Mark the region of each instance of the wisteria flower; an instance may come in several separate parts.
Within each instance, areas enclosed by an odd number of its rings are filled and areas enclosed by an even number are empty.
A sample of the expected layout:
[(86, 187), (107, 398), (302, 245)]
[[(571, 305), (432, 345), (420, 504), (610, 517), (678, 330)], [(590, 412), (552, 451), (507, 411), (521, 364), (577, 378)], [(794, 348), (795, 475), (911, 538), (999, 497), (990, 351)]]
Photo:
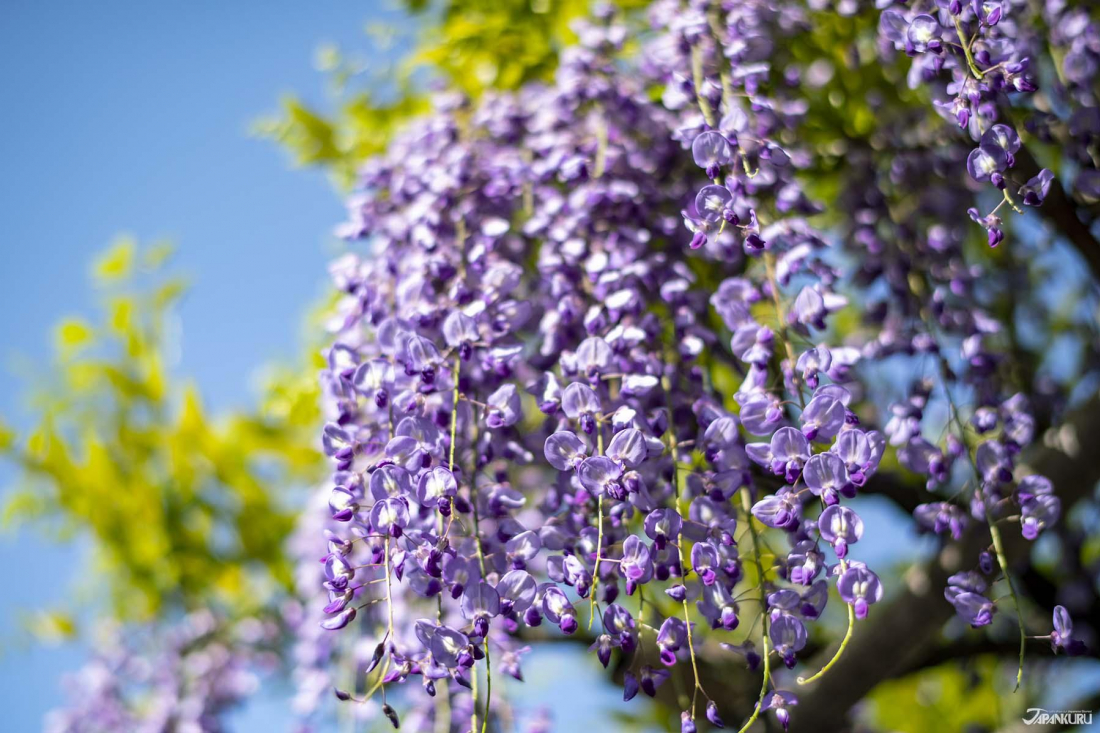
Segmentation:
[(867, 616), (869, 606), (881, 600), (883, 593), (882, 585), (876, 574), (864, 567), (853, 565), (841, 574), (837, 581), (837, 587), (840, 597), (847, 603), (854, 606), (856, 618), (862, 619)]

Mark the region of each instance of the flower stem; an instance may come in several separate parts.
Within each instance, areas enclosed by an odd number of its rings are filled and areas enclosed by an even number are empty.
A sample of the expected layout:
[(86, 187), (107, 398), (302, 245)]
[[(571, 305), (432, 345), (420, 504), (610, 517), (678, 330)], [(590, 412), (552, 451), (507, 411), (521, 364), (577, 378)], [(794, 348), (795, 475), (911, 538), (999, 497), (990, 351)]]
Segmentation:
[(478, 701), (478, 673), (476, 667), (471, 669), (471, 693), (472, 697), (471, 716), (471, 722), (470, 733), (475, 733), (478, 729), (477, 703)]
[[(474, 470), (471, 471), (470, 484), (471, 501), (474, 520), (475, 547), (482, 578), (486, 575), (485, 555), (483, 550), (480, 532), (480, 520), (477, 497), (476, 478), (477, 457), (475, 450), (474, 463)], [(486, 668), (486, 700), (483, 714), (482, 733), (486, 730), (489, 713), (489, 705), (491, 694), (491, 664), (489, 654), (489, 648), (488, 633), (486, 633), (485, 642)], [(472, 691), (474, 696), (472, 718), (471, 733), (475, 733), (477, 729), (477, 683), (477, 674), (475, 670), (471, 677)], [(476, 413), (473, 424), (477, 425)], [(475, 434), (475, 445), (477, 437)]]
[(1026, 642), (1027, 637), (1020, 608), (1020, 603), (1014, 583), (1010, 573), (1001, 535), (1000, 529), (991, 519), (984, 495), (982, 501), (985, 515), (993, 542), (996, 557), (1009, 588), (1018, 622), (1020, 642), (1019, 661), (1014, 692), (1018, 691), (1021, 685), (1024, 666)]
[[(596, 591), (599, 580), (599, 569), (603, 538), (603, 495), (598, 497), (597, 515), (598, 536), (592, 583), (589, 593), (590, 599), (590, 614), (588, 628), (591, 630), (596, 613)], [(599, 455), (603, 455), (604, 450), (601, 424), (597, 423), (596, 427), (597, 441), (597, 450)]]
[(965, 35), (960, 21), (956, 16), (954, 23), (958, 37), (968, 65), (969, 69), (976, 79), (981, 80), (985, 74), (978, 68), (971, 51), (971, 43), (966, 40)]
[(605, 171), (606, 165), (606, 157), (609, 140), (609, 136), (607, 122), (601, 105), (597, 104), (595, 110), (597, 118), (596, 127), (597, 146), (593, 171), (593, 178), (601, 178)]
[(485, 640), (486, 683), (486, 692), (481, 731), (481, 733), (486, 733), (488, 721), (490, 714), (490, 708), (492, 692), (491, 675), (491, 667), (490, 646), (487, 634)]
[(691, 55), (693, 82), (698, 105), (706, 123), (711, 129), (717, 129), (717, 122), (710, 104), (703, 94), (703, 86), (705, 81), (703, 61), (703, 48), (698, 42), (691, 47)]
[[(666, 374), (662, 379), (662, 386), (665, 391), (669, 416), (667, 432), (670, 451), (673, 462), (673, 468), (674, 506), (683, 523), (683, 513), (680, 507), (681, 492), (680, 485), (680, 468), (677, 455), (678, 445), (672, 418), (673, 411), (672, 398), (672, 385), (670, 377)], [(687, 638), (694, 682), (691, 706), (691, 718), (695, 718), (695, 704), (698, 693), (702, 691), (706, 695), (701, 683), (695, 651), (690, 611), (686, 595), (681, 602), (685, 621)], [(685, 548), (686, 542), (682, 539), (677, 544), (678, 557), (682, 576), (687, 572), (687, 562), (685, 556)]]
[(1019, 629), (1020, 643), (1019, 661), (1014, 692), (1018, 691), (1022, 683), (1027, 636), (1022, 615), (1020, 601), (1010, 573), (999, 526), (992, 519), (988, 502), (981, 485), (982, 475), (971, 452), (969, 443), (953, 397), (947, 385), (948, 366), (944, 357), (940, 355), (939, 364), (943, 381), (943, 387), (951, 412), (951, 416), (959, 432), (959, 438), (964, 447), (972, 469), (979, 483), (975, 491), (982, 492), (981, 499), (984, 516), (989, 529), (999, 566), (1010, 590)]
[[(847, 603), (848, 621), (848, 625), (846, 633), (841, 643), (834, 656), (816, 673), (807, 679), (801, 676), (797, 678), (798, 685), (805, 685), (814, 682), (828, 672), (841, 657), (853, 636), (855, 623), (855, 618), (854, 605)], [(842, 573), (847, 569), (847, 562), (842, 560), (840, 564)]]
[[(385, 560), (384, 564), (386, 587), (386, 601), (388, 609), (388, 623), (386, 637), (392, 645), (394, 637), (394, 620), (390, 574), (390, 545), (391, 539), (387, 537), (384, 550)], [(390, 666), (392, 655), (387, 653), (385, 662), (375, 684), (363, 699), (369, 699), (381, 688), (385, 699), (384, 681)]]
[[(728, 63), (723, 55), (719, 53), (720, 59), (718, 67), (722, 90), (722, 108), (727, 115), (732, 111), (732, 100), (734, 93)], [(717, 48), (722, 48), (721, 37), (722, 33), (720, 13), (721, 9), (719, 4), (712, 4), (707, 11), (707, 17), (711, 38)]]
[(771, 253), (765, 252), (763, 257), (765, 265), (767, 279), (770, 287), (779, 325), (779, 336), (784, 346), (791, 369), (799, 403), (801, 408), (805, 410), (805, 403), (801, 383), (794, 371), (797, 360), (792, 346), (787, 336), (787, 319), (785, 310), (781, 299), (776, 276), (774, 257)]
[(757, 703), (752, 714), (742, 727), (738, 733), (746, 733), (760, 715), (770, 680), (770, 642), (767, 609), (763, 600), (763, 593), (764, 573), (759, 550), (759, 540), (751, 512), (751, 500), (748, 487), (744, 485), (741, 490), (741, 501), (752, 540), (754, 560), (758, 575), (758, 580), (761, 586), (761, 605), (763, 661), (764, 666), (762, 683)]
[(1008, 190), (1007, 184), (1008, 182), (1006, 180), (1006, 187), (1002, 190), (1003, 196), (1004, 201), (1007, 202), (1014, 211), (1019, 214), (1024, 214), (1023, 210), (1019, 208), (1019, 207), (1014, 200)]
[(460, 355), (456, 352), (455, 356), (454, 377), (454, 385), (452, 397), (452, 407), (450, 419), (450, 442), (449, 451), (448, 470), (453, 472), (455, 458), (457, 427), (457, 414), (459, 399), (459, 375), (461, 362)]

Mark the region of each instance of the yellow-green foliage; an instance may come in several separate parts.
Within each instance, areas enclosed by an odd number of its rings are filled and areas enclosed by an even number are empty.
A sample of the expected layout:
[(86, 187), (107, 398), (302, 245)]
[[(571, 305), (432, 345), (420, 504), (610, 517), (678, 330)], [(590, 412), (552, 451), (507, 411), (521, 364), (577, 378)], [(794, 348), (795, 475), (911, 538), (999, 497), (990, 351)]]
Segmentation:
[(92, 273), (102, 299), (102, 311), (95, 321), (66, 317), (55, 330), (56, 363), (32, 389), (36, 425), (19, 439), (9, 430), (0, 430), (0, 453), (19, 467), (19, 486), (8, 497), (5, 521), (48, 520), (62, 534), (89, 534), (112, 591), (116, 611), (128, 618), (150, 616), (168, 606), (190, 607), (212, 603), (242, 610), (291, 577), (282, 546), (293, 522), (293, 502), (279, 493), (291, 485), (315, 479), (320, 463), (315, 449), (318, 415), (316, 380), (297, 369), (275, 375), (261, 409), (213, 417), (206, 412), (195, 387), (174, 377), (167, 368), (170, 346), (165, 327), (185, 284), (161, 271), (170, 250), (163, 245), (144, 249), (123, 238), (96, 262)]
[(961, 733), (974, 730), (996, 730), (1008, 723), (1019, 721), (1020, 704), (997, 688), (997, 680), (1003, 681), (1003, 667), (994, 658), (978, 658), (968, 670), (949, 665), (939, 666), (896, 680), (880, 683), (869, 698), (868, 717), (876, 723), (876, 729), (901, 733)]
[[(413, 0), (403, 2), (420, 25), (415, 51), (388, 73), (389, 94), (380, 96), (365, 91), (338, 100), (337, 109), (332, 114), (310, 107), (295, 95), (284, 98), (279, 115), (258, 122), (257, 132), (282, 144), (300, 165), (319, 165), (331, 171), (340, 185), (349, 185), (357, 165), (371, 155), (382, 151), (395, 131), (409, 119), (428, 110), (428, 101), (421, 88), (412, 81), (421, 71), (474, 98), (491, 89), (512, 90), (532, 81), (551, 79), (562, 48), (575, 40), (570, 23), (589, 12), (591, 0), (449, 0), (436, 12), (425, 14), (426, 3)], [(331, 72), (335, 86), (342, 89), (353, 75), (336, 49), (325, 48), (323, 68)], [(624, 12), (646, 7), (645, 0), (616, 0), (613, 4)]]

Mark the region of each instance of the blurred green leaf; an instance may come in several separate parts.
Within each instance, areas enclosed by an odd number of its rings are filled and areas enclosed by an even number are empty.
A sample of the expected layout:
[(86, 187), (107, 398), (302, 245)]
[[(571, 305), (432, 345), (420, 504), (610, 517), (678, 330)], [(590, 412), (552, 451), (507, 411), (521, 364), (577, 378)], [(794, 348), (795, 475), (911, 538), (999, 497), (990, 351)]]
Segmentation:
[[(115, 243), (93, 268), (93, 277), (105, 290), (100, 325), (83, 318), (66, 318), (55, 329), (59, 359), (35, 387), (36, 423), (20, 443), (10, 430), (0, 431), (0, 446), (18, 469), (18, 486), (9, 494), (4, 511), (5, 523), (48, 520), (59, 532), (89, 534), (96, 551), (97, 569), (105, 573), (117, 613), (124, 618), (146, 617), (168, 608), (190, 608), (208, 605), (244, 610), (261, 604), (272, 581), (288, 588), (291, 578), (283, 544), (293, 525), (293, 514), (279, 493), (298, 483), (308, 485), (320, 475), (320, 459), (313, 447), (320, 417), (314, 363), (275, 371), (259, 409), (216, 416), (208, 415), (195, 388), (179, 381), (167, 367), (166, 319), (185, 289), (184, 281), (158, 272), (170, 249), (160, 244), (152, 256), (127, 239)], [(133, 264), (140, 260), (150, 271), (146, 279), (137, 279)]]

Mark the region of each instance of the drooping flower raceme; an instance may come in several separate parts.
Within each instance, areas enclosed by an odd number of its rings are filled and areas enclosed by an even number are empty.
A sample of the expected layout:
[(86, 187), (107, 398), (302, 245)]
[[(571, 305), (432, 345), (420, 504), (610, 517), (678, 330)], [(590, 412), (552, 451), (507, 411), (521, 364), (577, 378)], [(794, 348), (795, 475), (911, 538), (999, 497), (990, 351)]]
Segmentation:
[[(984, 312), (954, 229), (898, 230), (907, 251), (893, 250), (889, 201), (877, 172), (868, 176), (841, 226), (853, 230), (842, 245), (810, 221), (824, 209), (803, 191), (798, 177), (814, 160), (794, 136), (807, 108), (771, 82), (770, 52), (807, 17), (801, 4), (657, 2), (650, 13), (656, 30), (637, 64), (625, 71), (619, 52), (626, 31), (606, 16), (583, 26), (552, 84), (470, 101), (444, 95), (381, 156), (367, 162), (341, 231), (355, 250), (331, 266), (342, 295), (330, 327), (342, 366), (322, 372), (328, 418), (322, 442), (333, 468), (321, 585), (324, 630), (369, 640), (368, 671), (340, 694), (361, 702), (377, 693), (390, 720), (399, 715), (385, 696), (399, 684), (413, 697), (412, 680), (445, 704), (413, 707), (426, 723), (441, 714), (494, 715), (484, 683), (502, 664), (519, 678), (519, 638), (529, 626), (570, 635), (591, 633), (593, 653), (605, 667), (614, 653), (624, 656), (624, 699), (655, 692), (683, 664), (695, 680), (693, 700), (681, 718), (685, 731), (716, 704), (694, 671), (702, 637), (750, 627), (750, 639), (733, 647), (754, 667), (769, 659), (755, 716), (770, 711), (786, 726), (798, 697), (777, 687), (770, 661), (794, 667), (834, 585), (852, 624), (861, 623), (890, 591), (857, 554), (865, 528), (855, 500), (873, 486), (887, 450), (932, 492), (914, 514), (921, 528), (958, 538), (975, 523), (994, 531), (1008, 504), (1019, 506), (1019, 531), (1031, 539), (1057, 521), (1059, 505), (1040, 477), (1017, 476), (1017, 455), (1034, 437), (1030, 407), (996, 373), (995, 321)], [(876, 406), (870, 374), (894, 355), (963, 376), (981, 397), (978, 440), (954, 422), (938, 433), (924, 418), (930, 401), (954, 401), (955, 391), (935, 395), (928, 373), (890, 404)], [(943, 13), (883, 12), (883, 34), (916, 58), (942, 58), (953, 47)], [(1020, 147), (1014, 128), (977, 124), (970, 174), (1003, 190)], [(968, 580), (947, 589), (947, 598), (972, 625), (987, 623), (998, 606)], [(893, 294), (849, 339), (836, 337), (839, 316), (882, 289)], [(985, 68), (1027, 93), (1031, 77), (1009, 51)], [(976, 471), (965, 499), (944, 496), (953, 468), (973, 461)], [(765, 531), (787, 539), (774, 563), (762, 561)], [(1052, 180), (1041, 172), (1020, 197), (1041, 203)], [(857, 251), (867, 270), (847, 273), (842, 249)], [(929, 264), (927, 271), (893, 271), (903, 259)], [(984, 9), (979, 33), (1005, 22)], [(959, 87), (968, 111), (986, 98)]]

